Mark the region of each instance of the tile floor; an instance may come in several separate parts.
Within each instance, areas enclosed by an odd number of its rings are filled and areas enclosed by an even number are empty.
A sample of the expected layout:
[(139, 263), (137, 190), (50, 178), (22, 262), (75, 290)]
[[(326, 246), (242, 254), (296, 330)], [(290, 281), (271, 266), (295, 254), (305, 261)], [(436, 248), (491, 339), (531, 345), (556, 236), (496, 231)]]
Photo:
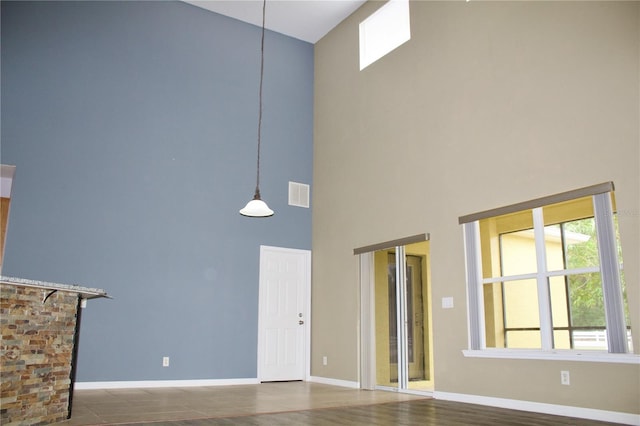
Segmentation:
[(210, 418), (217, 418), (279, 412), (286, 412), (329, 407), (341, 407), (425, 399), (420, 396), (381, 391), (367, 391), (306, 382), (283, 382), (232, 386), (167, 388), (91, 390), (76, 390), (74, 394), (72, 417), (62, 425), (83, 425), (154, 422)]

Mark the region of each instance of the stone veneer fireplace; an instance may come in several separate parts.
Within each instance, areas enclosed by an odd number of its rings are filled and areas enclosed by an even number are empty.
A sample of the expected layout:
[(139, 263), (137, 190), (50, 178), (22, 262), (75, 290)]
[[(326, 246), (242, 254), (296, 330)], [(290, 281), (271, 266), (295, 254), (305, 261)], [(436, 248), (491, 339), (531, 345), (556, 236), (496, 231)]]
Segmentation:
[(81, 312), (85, 299), (108, 296), (104, 290), (71, 285), (59, 284), (0, 276), (0, 323), (2, 338), (0, 344), (1, 376), (0, 401), (0, 423), (4, 425), (46, 424), (62, 421), (70, 417), (71, 411)]

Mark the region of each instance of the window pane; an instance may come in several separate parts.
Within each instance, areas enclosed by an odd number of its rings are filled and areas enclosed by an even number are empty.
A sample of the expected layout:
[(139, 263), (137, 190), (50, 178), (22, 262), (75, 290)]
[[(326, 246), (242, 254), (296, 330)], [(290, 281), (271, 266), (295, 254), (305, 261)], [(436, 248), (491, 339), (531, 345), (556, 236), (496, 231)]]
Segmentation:
[(532, 279), (528, 280), (518, 280), (501, 283), (484, 285), (486, 347), (505, 348), (540, 348), (540, 327), (536, 281)]
[(603, 328), (606, 326), (603, 296), (600, 273), (571, 275), (567, 277), (569, 292), (571, 312), (571, 325), (574, 327), (598, 327)]
[(544, 230), (545, 240), (545, 246), (547, 269), (551, 271), (562, 270), (564, 269), (564, 255), (561, 232), (562, 232), (560, 225), (555, 225), (545, 226)]
[[(500, 216), (479, 221), (481, 245), (483, 278), (492, 278), (511, 275), (522, 272), (513, 272), (525, 270), (527, 274), (535, 271), (535, 248), (533, 234), (533, 220), (531, 210), (528, 210)], [(504, 253), (511, 256), (505, 259)], [(525, 230), (521, 235), (516, 233)], [(531, 249), (534, 255), (531, 260)], [(512, 236), (505, 237), (507, 233)]]
[(545, 225), (550, 225), (577, 220), (594, 216), (593, 201), (591, 196), (585, 197), (545, 206), (543, 208), (544, 221)]
[(533, 349), (537, 349), (541, 348), (541, 338), (540, 331), (530, 330), (532, 331), (508, 331), (506, 337), (508, 344), (507, 348)]
[(568, 293), (565, 276), (558, 277), (549, 277), (550, 295), (552, 314), (553, 336), (554, 348), (559, 349), (571, 349), (572, 346), (570, 324), (569, 317), (570, 309), (568, 301)]
[(598, 266), (599, 262), (597, 242), (595, 227), (595, 219), (592, 217), (590, 218), (568, 222), (562, 225), (564, 236), (564, 242), (566, 254), (566, 269), (573, 269)]
[(606, 335), (606, 330), (596, 330), (598, 329), (586, 330), (580, 329), (572, 332), (573, 342), (573, 349), (582, 350), (596, 350), (605, 351), (608, 349)]
[(553, 328), (556, 329), (561, 327), (566, 329), (569, 325), (569, 314), (570, 310), (568, 303), (567, 287), (565, 283), (565, 279), (564, 275), (559, 277), (549, 277), (550, 295), (552, 314)]
[(485, 330), (486, 347), (501, 348), (505, 347), (504, 338), (505, 340), (504, 325), (504, 316), (502, 290), (502, 283), (493, 283), (491, 284), (485, 284), (483, 287)]
[(554, 346), (555, 349), (571, 349), (571, 345), (570, 334), (569, 330), (553, 330)]
[(603, 300), (600, 273), (591, 273), (554, 277), (550, 278), (550, 291), (552, 310), (552, 317), (554, 332), (554, 349), (606, 350), (604, 301)]
[(531, 273), (535, 273), (537, 268), (536, 257), (536, 249), (533, 228), (526, 230), (501, 235), (500, 239), (502, 258), (502, 276), (510, 276)]
[(538, 307), (538, 298), (536, 281), (532, 279), (525, 280), (511, 281), (503, 283), (505, 322), (505, 327), (509, 328), (540, 327)]

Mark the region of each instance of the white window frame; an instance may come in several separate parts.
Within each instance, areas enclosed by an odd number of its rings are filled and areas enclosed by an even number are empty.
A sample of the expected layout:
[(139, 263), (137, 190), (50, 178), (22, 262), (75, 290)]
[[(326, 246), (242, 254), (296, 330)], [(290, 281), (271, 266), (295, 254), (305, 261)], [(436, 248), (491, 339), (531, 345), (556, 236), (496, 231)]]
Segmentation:
[[(464, 356), (473, 357), (534, 359), (577, 360), (596, 362), (615, 362), (640, 364), (640, 356), (628, 353), (627, 336), (622, 292), (611, 197), (614, 185), (610, 182), (514, 205), (462, 217), (458, 219), (463, 228), (466, 263), (468, 320), (469, 337), (467, 350), (463, 350)], [(554, 349), (548, 286), (549, 276), (566, 275), (569, 271), (547, 271), (544, 238), (544, 220), (542, 214), (542, 206), (592, 195), (600, 264), (599, 268), (588, 268), (600, 272), (603, 284), (608, 352)], [(524, 278), (536, 278), (538, 292), (541, 339), (541, 349), (486, 348), (483, 286), (488, 283), (510, 281)], [(536, 242), (537, 270), (534, 274), (483, 279), (480, 240), (479, 219), (498, 216), (506, 213), (530, 209), (533, 213), (534, 231)]]

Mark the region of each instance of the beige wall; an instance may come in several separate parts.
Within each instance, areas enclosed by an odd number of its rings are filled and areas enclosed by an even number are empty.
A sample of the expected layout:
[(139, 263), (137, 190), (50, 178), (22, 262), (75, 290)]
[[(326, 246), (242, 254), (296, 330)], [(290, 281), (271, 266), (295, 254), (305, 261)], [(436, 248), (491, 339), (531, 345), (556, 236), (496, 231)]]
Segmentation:
[[(638, 413), (640, 370), (639, 365), (573, 362), (478, 359), (465, 358), (461, 351), (467, 347), (465, 272), (462, 231), (456, 220), (459, 216), (607, 181), (614, 181), (636, 351), (640, 346), (640, 297), (638, 264), (640, 237), (640, 132), (640, 2), (411, 2), (412, 40), (361, 72), (358, 63), (358, 23), (384, 3), (370, 1), (316, 44), (313, 222), (312, 376), (358, 381), (359, 298), (356, 247), (427, 232), (431, 242), (435, 383), (435, 390)], [(440, 309), (440, 301), (445, 295), (454, 297), (455, 309)], [(560, 370), (571, 370), (571, 386), (560, 386)], [(328, 356), (328, 366), (322, 366), (322, 356)]]

